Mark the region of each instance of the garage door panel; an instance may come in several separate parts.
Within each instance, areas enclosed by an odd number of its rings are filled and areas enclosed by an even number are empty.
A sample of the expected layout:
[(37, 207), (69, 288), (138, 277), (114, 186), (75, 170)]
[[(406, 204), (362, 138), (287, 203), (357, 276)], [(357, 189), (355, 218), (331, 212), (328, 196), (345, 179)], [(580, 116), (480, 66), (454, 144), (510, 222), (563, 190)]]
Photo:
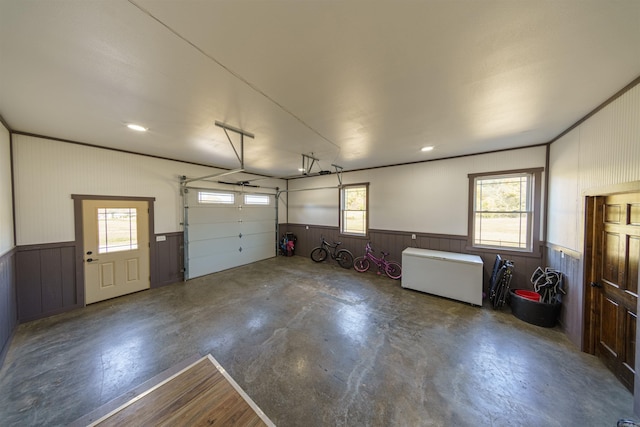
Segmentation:
[(276, 220), (275, 197), (270, 195), (270, 205), (266, 206), (240, 205), (245, 199), (242, 193), (235, 193), (236, 205), (213, 204), (204, 204), (198, 203), (198, 190), (193, 190), (188, 193), (189, 208), (187, 212), (188, 218), (187, 232), (188, 270), (188, 278), (193, 278), (276, 256)]
[(230, 223), (237, 223), (241, 222), (241, 218), (239, 216), (224, 218), (211, 218), (207, 220), (202, 220), (194, 219), (191, 215), (189, 218), (189, 225), (209, 224)]
[(196, 224), (203, 224), (225, 222), (238, 222), (241, 216), (239, 210), (235, 207), (231, 208), (220, 209), (202, 208), (190, 208), (188, 214), (189, 225)]
[(200, 257), (204, 257), (215, 254), (228, 253), (237, 253), (239, 248), (241, 245), (237, 237), (230, 237), (226, 238), (212, 239), (191, 242), (189, 248), (189, 259), (195, 259)]
[(243, 238), (243, 256), (247, 257), (247, 262), (252, 262), (276, 256), (276, 245), (273, 238), (269, 238), (269, 234), (259, 234), (250, 236), (246, 239)]
[(274, 221), (275, 209), (272, 205), (271, 207), (243, 207), (242, 212), (242, 217), (244, 222), (251, 221), (261, 221), (268, 218)]
[(239, 266), (244, 264), (244, 257), (240, 258), (236, 254), (228, 253), (226, 254), (220, 254), (216, 256), (201, 257), (190, 261), (190, 275), (192, 278), (201, 276)]
[(268, 245), (263, 244), (253, 247), (247, 248), (246, 251), (243, 247), (243, 255), (248, 263), (250, 262), (254, 262), (273, 257), (275, 256), (275, 249), (274, 244)]
[(232, 223), (203, 224), (191, 225), (189, 227), (189, 240), (192, 241), (206, 240), (219, 238), (234, 237), (238, 237), (241, 232), (241, 228), (238, 222)]
[(247, 222), (243, 221), (242, 226), (243, 232), (242, 230), (243, 235), (246, 234), (257, 234), (271, 232), (275, 233), (275, 228), (274, 221), (273, 220), (269, 221), (261, 221)]
[(243, 235), (240, 243), (243, 248), (248, 247), (254, 247), (262, 245), (270, 245), (271, 247), (275, 247), (274, 235), (270, 233), (260, 233)]

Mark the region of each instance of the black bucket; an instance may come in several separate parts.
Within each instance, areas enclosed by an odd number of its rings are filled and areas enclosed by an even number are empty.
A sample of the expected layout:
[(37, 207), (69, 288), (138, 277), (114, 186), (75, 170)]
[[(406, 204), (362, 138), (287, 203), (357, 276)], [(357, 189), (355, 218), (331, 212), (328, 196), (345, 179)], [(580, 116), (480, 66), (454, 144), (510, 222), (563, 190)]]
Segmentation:
[(521, 296), (515, 293), (515, 290), (510, 290), (510, 303), (513, 314), (519, 319), (532, 324), (543, 327), (554, 327), (557, 323), (560, 312), (561, 306), (560, 302), (550, 304), (534, 301)]

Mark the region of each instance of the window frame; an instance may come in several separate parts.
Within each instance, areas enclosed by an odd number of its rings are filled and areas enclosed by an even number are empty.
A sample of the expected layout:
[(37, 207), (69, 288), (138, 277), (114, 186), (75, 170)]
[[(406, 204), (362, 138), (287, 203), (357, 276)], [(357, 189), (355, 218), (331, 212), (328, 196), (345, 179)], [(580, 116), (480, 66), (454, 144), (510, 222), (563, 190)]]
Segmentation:
[[(494, 251), (518, 253), (523, 255), (530, 254), (538, 257), (540, 250), (540, 232), (542, 212), (541, 211), (542, 177), (544, 168), (525, 168), (527, 169), (506, 170), (472, 174), (468, 174), (469, 184), (468, 223), (467, 249), (475, 251)], [(475, 244), (475, 225), (476, 179), (497, 179), (520, 174), (528, 174), (531, 178), (530, 189), (531, 187), (531, 213), (530, 228), (527, 237), (530, 243), (530, 247), (524, 248), (519, 248), (506, 246), (480, 245)]]
[[(358, 238), (368, 238), (369, 234), (369, 182), (364, 183), (344, 184), (339, 187), (339, 201), (338, 205), (339, 227), (339, 235)], [(365, 191), (366, 195), (365, 207), (364, 211), (365, 213), (364, 234), (347, 232), (344, 231), (344, 222), (343, 217), (345, 209), (344, 208), (344, 195), (346, 189), (355, 188), (359, 187), (363, 187)]]

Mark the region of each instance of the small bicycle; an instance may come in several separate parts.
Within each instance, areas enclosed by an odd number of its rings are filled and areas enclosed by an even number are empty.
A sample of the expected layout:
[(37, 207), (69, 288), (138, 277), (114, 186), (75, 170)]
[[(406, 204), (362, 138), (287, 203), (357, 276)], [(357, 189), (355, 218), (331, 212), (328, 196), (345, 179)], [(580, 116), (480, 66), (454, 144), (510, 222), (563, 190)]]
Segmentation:
[(384, 258), (390, 254), (381, 250), (382, 257), (379, 258), (373, 255), (373, 250), (370, 242), (366, 244), (365, 251), (365, 255), (357, 258), (354, 261), (354, 267), (357, 272), (366, 272), (370, 267), (371, 263), (377, 265), (380, 271), (384, 271), (385, 274), (392, 279), (396, 280), (401, 278), (402, 271), (401, 266), (398, 262), (390, 261)]
[(345, 249), (336, 249), (343, 243), (339, 242), (336, 242), (332, 245), (327, 242), (323, 236), (321, 238), (321, 246), (314, 248), (311, 252), (310, 257), (315, 262), (323, 262), (329, 254), (333, 260), (334, 258), (341, 267), (348, 269), (352, 267), (354, 258), (351, 252)]

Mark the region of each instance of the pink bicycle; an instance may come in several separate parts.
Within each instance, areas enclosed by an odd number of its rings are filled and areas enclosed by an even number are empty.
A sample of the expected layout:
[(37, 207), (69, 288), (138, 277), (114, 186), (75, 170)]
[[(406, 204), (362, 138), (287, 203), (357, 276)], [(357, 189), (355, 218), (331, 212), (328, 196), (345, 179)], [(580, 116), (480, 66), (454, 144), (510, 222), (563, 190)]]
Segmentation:
[(365, 255), (357, 258), (354, 261), (354, 267), (357, 272), (365, 272), (369, 270), (371, 263), (377, 265), (380, 271), (384, 271), (385, 274), (392, 279), (396, 280), (401, 278), (402, 271), (401, 270), (401, 266), (398, 262), (386, 260), (385, 257), (390, 254), (383, 251), (381, 251), (382, 256), (379, 258), (373, 255), (373, 250), (370, 242), (366, 244), (365, 251)]

